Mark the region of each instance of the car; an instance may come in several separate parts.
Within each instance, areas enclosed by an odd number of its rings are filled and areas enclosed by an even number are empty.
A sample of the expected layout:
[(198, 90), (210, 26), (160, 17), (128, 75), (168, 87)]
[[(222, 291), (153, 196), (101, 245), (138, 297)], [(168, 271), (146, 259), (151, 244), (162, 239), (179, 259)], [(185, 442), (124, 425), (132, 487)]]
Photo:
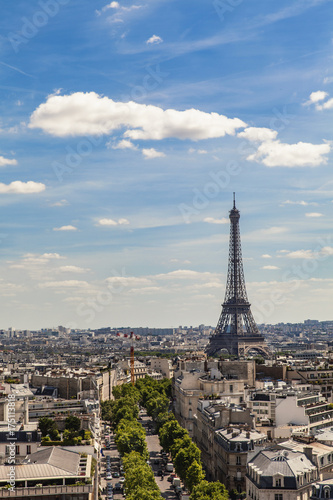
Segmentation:
[(120, 476), (119, 472), (115, 471), (113, 474), (114, 479), (115, 478), (119, 478)]
[(123, 476), (119, 478), (119, 481), (122, 485), (125, 481), (125, 476), (124, 478)]
[(123, 485), (119, 482), (117, 482), (116, 484), (115, 482), (114, 490), (117, 491), (121, 491), (123, 489)]
[(106, 479), (108, 480), (112, 479), (112, 475), (111, 472), (107, 472), (106, 475)]
[(161, 469), (159, 469), (157, 473), (158, 476), (162, 476), (164, 473), (165, 472)]

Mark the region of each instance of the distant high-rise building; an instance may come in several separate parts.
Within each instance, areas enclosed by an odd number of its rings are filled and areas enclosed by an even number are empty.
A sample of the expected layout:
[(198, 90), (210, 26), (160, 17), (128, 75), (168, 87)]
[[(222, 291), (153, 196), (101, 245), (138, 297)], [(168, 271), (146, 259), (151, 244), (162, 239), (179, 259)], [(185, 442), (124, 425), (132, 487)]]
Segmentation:
[(264, 337), (260, 334), (251, 312), (250, 305), (247, 296), (242, 258), (240, 233), (239, 226), (240, 213), (236, 208), (234, 195), (233, 209), (229, 212), (230, 224), (230, 232), (229, 255), (228, 272), (225, 297), (222, 307), (222, 311), (214, 334), (210, 339), (207, 349), (207, 354), (212, 355), (217, 353), (223, 349), (228, 351), (232, 355), (241, 356), (246, 355), (252, 348), (266, 356), (269, 356), (269, 350)]

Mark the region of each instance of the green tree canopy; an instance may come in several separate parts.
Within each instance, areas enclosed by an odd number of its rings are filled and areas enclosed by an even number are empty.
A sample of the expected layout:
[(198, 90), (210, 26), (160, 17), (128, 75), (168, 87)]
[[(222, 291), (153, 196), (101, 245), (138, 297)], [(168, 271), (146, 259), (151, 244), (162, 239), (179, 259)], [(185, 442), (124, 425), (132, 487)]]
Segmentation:
[(80, 430), (81, 424), (80, 418), (79, 418), (75, 416), (71, 415), (67, 417), (65, 421), (65, 429), (67, 429), (72, 432), (76, 432)]
[(134, 421), (130, 422), (126, 420), (122, 420), (119, 424), (117, 428), (115, 440), (118, 450), (121, 455), (124, 455), (134, 451), (138, 452), (143, 457), (147, 459), (149, 455), (148, 452), (145, 437), (145, 433), (141, 425)]
[(144, 488), (142, 487), (138, 487), (131, 493), (126, 496), (127, 500), (162, 500), (162, 497), (159, 491), (148, 491)]
[(184, 438), (184, 436), (188, 434), (187, 430), (183, 429), (176, 420), (171, 420), (162, 426), (160, 430), (159, 435), (161, 445), (166, 452), (170, 452), (170, 449), (175, 440), (180, 438)]
[(184, 448), (180, 449), (175, 457), (174, 462), (175, 468), (177, 473), (181, 479), (185, 482), (186, 480), (187, 471), (192, 463), (195, 461), (200, 464), (200, 459), (201, 453), (199, 449), (195, 444), (191, 442), (191, 443)]
[(186, 475), (185, 483), (189, 491), (192, 492), (194, 487), (198, 485), (204, 479), (205, 475), (204, 471), (203, 473), (202, 465), (200, 464), (195, 460), (194, 460), (187, 470)]
[(40, 417), (39, 420), (39, 428), (43, 437), (47, 436), (48, 435), (50, 431), (57, 430), (56, 427), (55, 421), (52, 419), (48, 417)]
[(229, 498), (228, 492), (223, 484), (219, 482), (210, 482), (203, 480), (198, 485), (194, 487), (189, 500), (228, 500)]

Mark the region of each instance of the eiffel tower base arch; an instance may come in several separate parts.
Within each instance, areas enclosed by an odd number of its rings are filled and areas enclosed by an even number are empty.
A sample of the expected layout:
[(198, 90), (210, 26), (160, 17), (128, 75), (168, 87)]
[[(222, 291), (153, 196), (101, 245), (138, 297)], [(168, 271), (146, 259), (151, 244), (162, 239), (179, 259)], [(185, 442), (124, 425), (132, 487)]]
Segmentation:
[(241, 337), (233, 335), (224, 334), (222, 335), (214, 335), (210, 337), (210, 341), (206, 351), (208, 356), (213, 356), (222, 350), (226, 351), (231, 355), (238, 356), (236, 357), (246, 356), (250, 350), (255, 350), (264, 357), (266, 358), (270, 357), (270, 351), (263, 336), (252, 336), (254, 337), (247, 336)]

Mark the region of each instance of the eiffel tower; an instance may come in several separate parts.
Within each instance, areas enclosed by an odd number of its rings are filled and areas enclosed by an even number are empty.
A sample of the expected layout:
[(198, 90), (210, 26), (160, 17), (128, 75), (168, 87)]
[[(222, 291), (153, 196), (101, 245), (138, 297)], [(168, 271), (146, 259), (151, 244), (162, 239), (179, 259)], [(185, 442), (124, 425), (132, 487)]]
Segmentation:
[(225, 297), (220, 317), (216, 328), (214, 334), (210, 337), (210, 341), (206, 349), (207, 355), (211, 356), (223, 349), (227, 350), (231, 355), (242, 356), (246, 355), (249, 350), (253, 349), (266, 357), (270, 355), (269, 350), (264, 338), (260, 333), (255, 322), (250, 308), (250, 304), (247, 297), (243, 267), (239, 225), (240, 213), (235, 204), (235, 192), (233, 195), (233, 209), (229, 212), (230, 224), (230, 234), (229, 253), (228, 272)]

